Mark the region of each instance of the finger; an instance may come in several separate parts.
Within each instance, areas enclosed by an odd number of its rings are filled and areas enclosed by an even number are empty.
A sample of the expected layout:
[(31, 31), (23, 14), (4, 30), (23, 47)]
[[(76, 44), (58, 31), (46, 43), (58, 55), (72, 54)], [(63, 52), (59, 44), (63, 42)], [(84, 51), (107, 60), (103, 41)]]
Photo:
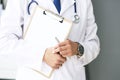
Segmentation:
[(71, 50), (68, 50), (60, 52), (60, 56), (61, 55), (64, 57), (68, 57), (73, 55), (72, 51)]
[(61, 67), (64, 62), (58, 60), (54, 63), (53, 68), (58, 69), (60, 67)]
[(71, 41), (70, 40), (66, 40), (58, 44), (58, 46), (61, 46), (59, 47), (71, 44)]
[(62, 64), (58, 64), (55, 66), (60, 67), (62, 66)]
[(69, 51), (68, 50), (64, 50), (64, 51), (59, 52), (61, 56), (62, 54), (63, 58), (64, 56), (68, 55)]
[(56, 55), (56, 59), (58, 62), (62, 61), (60, 62), (65, 62), (66, 60), (66, 58), (59, 54), (54, 54)]
[(58, 61), (57, 65), (61, 65), (66, 61)]
[(66, 39), (65, 41), (61, 42), (55, 46), (55, 49), (59, 47), (64, 46), (67, 44), (67, 43)]
[(63, 64), (66, 60), (66, 58), (60, 55), (59, 59), (58, 60), (60, 64), (62, 63)]
[(67, 50), (67, 46), (63, 46), (61, 47), (56, 48), (58, 49), (54, 49), (54, 52), (57, 52), (55, 53), (60, 52)]
[(56, 66), (52, 66), (53, 69), (59, 69), (59, 66), (57, 64)]
[(55, 69), (58, 69), (63, 65), (61, 64), (57, 64), (51, 68)]
[(66, 46), (62, 46), (58, 48), (60, 52), (63, 51), (67, 50), (69, 47), (70, 46), (64, 45)]

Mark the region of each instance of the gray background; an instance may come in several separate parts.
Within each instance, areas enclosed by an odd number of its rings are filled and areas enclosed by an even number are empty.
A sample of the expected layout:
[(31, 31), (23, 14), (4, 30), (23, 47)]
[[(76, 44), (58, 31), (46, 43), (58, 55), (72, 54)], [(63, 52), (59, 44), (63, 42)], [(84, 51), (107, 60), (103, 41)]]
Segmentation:
[(98, 25), (99, 29), (98, 30), (98, 34), (100, 38), (101, 44), (101, 50), (100, 54), (97, 59), (96, 59), (91, 63), (87, 66), (87, 80), (120, 80), (120, 0), (92, 0), (94, 8), (95, 18), (96, 16), (96, 21)]

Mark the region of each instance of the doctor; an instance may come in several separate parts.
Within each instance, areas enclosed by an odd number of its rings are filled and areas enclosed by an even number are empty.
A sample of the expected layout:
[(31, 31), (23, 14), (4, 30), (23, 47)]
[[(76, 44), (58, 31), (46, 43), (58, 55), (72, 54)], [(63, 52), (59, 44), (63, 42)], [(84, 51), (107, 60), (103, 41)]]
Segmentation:
[[(85, 68), (84, 66), (88, 64), (95, 59), (98, 55), (100, 50), (100, 46), (99, 39), (97, 35), (97, 25), (96, 25), (94, 16), (93, 11), (93, 7), (91, 1), (92, 0), (75, 0), (77, 1), (71, 0), (61, 0), (61, 2), (60, 13), (57, 9), (54, 4), (53, 0), (32, 0), (38, 2), (37, 3), (37, 4), (58, 14), (74, 22), (73, 23), (72, 29), (68, 38), (68, 39), (54, 46), (52, 46), (49, 48), (44, 46), (44, 42), (39, 49), (39, 53), (38, 51), (38, 47), (34, 45), (32, 47), (30, 43), (25, 43), (27, 42), (23, 40), (22, 36), (25, 30), (26, 30), (26, 26), (21, 27), (21, 25), (25, 25), (28, 20), (30, 16), (29, 12), (28, 11), (28, 6), (31, 1), (31, 0), (8, 0), (8, 4), (7, 5), (5, 14), (3, 15), (1, 19), (2, 19), (0, 29), (0, 54), (3, 54), (14, 55), (17, 60), (17, 62), (21, 67), (22, 65), (22, 69), (19, 70), (16, 79), (19, 80), (86, 80), (85, 75)], [(28, 67), (34, 67), (32, 68), (38, 69), (40, 68), (43, 62), (48, 65), (55, 70), (53, 73), (50, 78), (44, 78), (42, 77), (30, 68)], [(36, 3), (30, 5), (30, 11), (31, 12), (33, 8)], [(77, 13), (77, 17), (78, 21), (75, 21), (75, 16)]]

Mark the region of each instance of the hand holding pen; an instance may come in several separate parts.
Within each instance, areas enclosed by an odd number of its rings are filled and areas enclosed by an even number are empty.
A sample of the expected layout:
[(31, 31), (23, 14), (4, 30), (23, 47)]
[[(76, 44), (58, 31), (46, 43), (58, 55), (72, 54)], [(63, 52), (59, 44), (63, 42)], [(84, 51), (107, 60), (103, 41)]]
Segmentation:
[(55, 53), (59, 53), (61, 56), (66, 57), (72, 56), (77, 54), (78, 52), (78, 43), (72, 41), (67, 39), (68, 40), (66, 40), (62, 42), (61, 43), (57, 37), (55, 38), (58, 43), (57, 47), (56, 45), (55, 47), (55, 51), (54, 49)]

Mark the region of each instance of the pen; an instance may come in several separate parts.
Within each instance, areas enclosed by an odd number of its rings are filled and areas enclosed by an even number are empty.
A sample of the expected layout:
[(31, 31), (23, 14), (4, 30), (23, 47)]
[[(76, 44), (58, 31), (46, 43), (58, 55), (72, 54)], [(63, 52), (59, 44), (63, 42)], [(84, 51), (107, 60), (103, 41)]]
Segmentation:
[[(55, 40), (59, 43), (60, 43), (59, 39), (56, 37), (55, 36)], [(61, 55), (59, 51), (58, 53), (60, 55)]]
[(60, 42), (58, 38), (56, 36), (55, 38), (58, 43)]

